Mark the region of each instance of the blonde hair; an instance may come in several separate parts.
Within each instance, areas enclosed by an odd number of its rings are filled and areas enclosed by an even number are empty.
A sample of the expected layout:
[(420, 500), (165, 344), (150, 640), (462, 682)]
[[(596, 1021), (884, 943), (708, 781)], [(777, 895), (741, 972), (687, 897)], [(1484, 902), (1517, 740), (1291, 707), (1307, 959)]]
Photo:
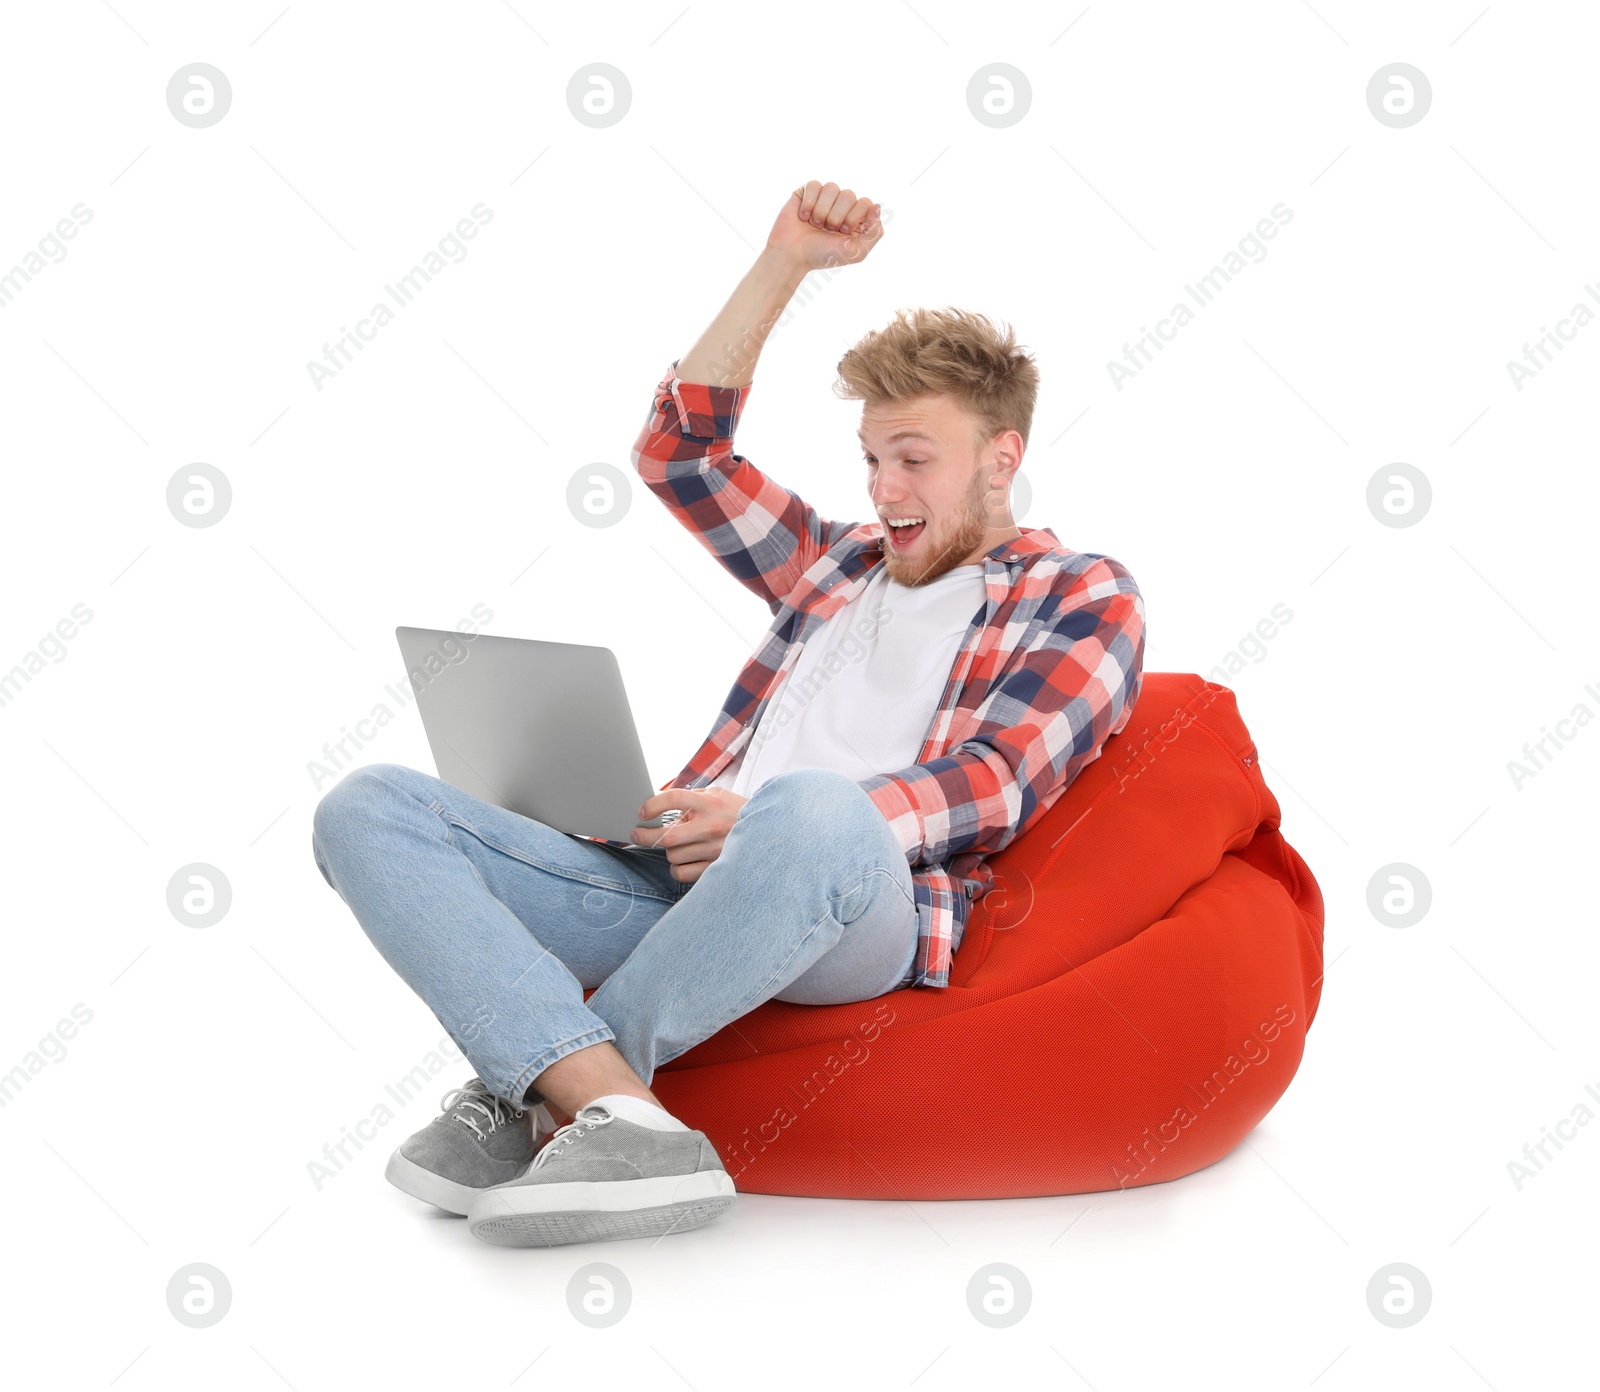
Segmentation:
[(871, 331), (845, 353), (837, 366), (838, 378), (832, 390), (842, 399), (884, 404), (902, 402), (930, 393), (946, 394), (976, 419), (974, 442), (979, 449), (1003, 431), (1015, 429), (1027, 446), (1039, 383), (1039, 371), (1029, 351), (1018, 346), (1010, 326), (996, 326), (987, 316), (951, 307), (936, 310), (922, 308), (897, 310), (895, 320), (883, 329)]

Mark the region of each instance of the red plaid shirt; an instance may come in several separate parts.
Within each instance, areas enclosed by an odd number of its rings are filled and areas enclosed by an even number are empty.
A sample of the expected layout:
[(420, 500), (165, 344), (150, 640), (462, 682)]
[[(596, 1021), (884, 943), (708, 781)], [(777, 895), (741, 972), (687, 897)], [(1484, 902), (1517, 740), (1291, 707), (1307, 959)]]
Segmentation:
[[(1130, 573), (1110, 556), (1070, 551), (1049, 528), (1023, 530), (1018, 538), (995, 546), (983, 557), (986, 609), (974, 617), (915, 765), (859, 780), (888, 821), (912, 867), (919, 931), (913, 985), (945, 986), (973, 901), (994, 886), (985, 860), (1031, 828), (1128, 719), (1142, 685), (1144, 602)], [(673, 360), (660, 382), (631, 456), (639, 476), (733, 577), (763, 600), (775, 617), (758, 650), (746, 661), (706, 740), (666, 788), (707, 786), (740, 751), (807, 637), (865, 586), (884, 556), (882, 523), (830, 521), (732, 450), (733, 435), (751, 388), (684, 383)]]

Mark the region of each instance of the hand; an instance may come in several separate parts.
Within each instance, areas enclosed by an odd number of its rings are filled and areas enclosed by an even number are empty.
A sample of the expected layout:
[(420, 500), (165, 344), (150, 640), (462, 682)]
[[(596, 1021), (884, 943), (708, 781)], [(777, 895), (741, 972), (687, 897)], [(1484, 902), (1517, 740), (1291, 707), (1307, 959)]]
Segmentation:
[(721, 786), (696, 790), (674, 788), (657, 793), (643, 803), (637, 812), (641, 820), (649, 820), (669, 809), (683, 809), (681, 816), (671, 825), (659, 828), (637, 826), (629, 833), (634, 844), (667, 847), (674, 879), (693, 884), (720, 854), (726, 837), (746, 799)]
[(769, 234), (767, 247), (784, 255), (807, 270), (862, 261), (883, 236), (879, 204), (830, 182), (821, 184), (814, 180), (795, 190), (779, 214)]

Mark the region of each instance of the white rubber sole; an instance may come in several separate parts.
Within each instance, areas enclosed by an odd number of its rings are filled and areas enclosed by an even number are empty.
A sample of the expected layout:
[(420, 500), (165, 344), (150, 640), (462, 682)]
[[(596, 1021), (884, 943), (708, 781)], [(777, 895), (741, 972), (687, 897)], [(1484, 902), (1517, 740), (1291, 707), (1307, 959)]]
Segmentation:
[(466, 1216), (472, 1200), (488, 1191), (458, 1183), (412, 1162), (396, 1150), (391, 1154), (385, 1170), (385, 1178), (393, 1185), (412, 1196), (459, 1216)]
[(692, 1229), (710, 1221), (733, 1204), (737, 1192), (732, 1179), (723, 1168), (684, 1175), (625, 1181), (520, 1184), (515, 1182), (479, 1191), (466, 1212), (473, 1236), (501, 1246), (552, 1246), (580, 1242), (648, 1237)]
[[(385, 1178), (404, 1192), (459, 1216), (466, 1216), (471, 1200), (486, 1190), (461, 1184), (420, 1166), (406, 1158), (397, 1150), (392, 1153), (385, 1170)], [(550, 1137), (556, 1128), (549, 1112), (542, 1103), (534, 1107), (535, 1153)]]

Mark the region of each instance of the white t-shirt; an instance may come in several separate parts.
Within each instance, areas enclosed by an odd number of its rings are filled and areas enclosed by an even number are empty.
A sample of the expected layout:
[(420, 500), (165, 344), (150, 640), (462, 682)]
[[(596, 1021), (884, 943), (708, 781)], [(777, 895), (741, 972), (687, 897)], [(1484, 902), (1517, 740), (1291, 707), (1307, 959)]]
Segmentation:
[(774, 694), (738, 756), (707, 786), (726, 787), (747, 798), (767, 779), (786, 770), (808, 767), (834, 769), (857, 781), (915, 764), (972, 619), (984, 608), (986, 594), (982, 562), (956, 567), (928, 585), (909, 588), (891, 579), (882, 564), (861, 591), (807, 639), (794, 666)]

